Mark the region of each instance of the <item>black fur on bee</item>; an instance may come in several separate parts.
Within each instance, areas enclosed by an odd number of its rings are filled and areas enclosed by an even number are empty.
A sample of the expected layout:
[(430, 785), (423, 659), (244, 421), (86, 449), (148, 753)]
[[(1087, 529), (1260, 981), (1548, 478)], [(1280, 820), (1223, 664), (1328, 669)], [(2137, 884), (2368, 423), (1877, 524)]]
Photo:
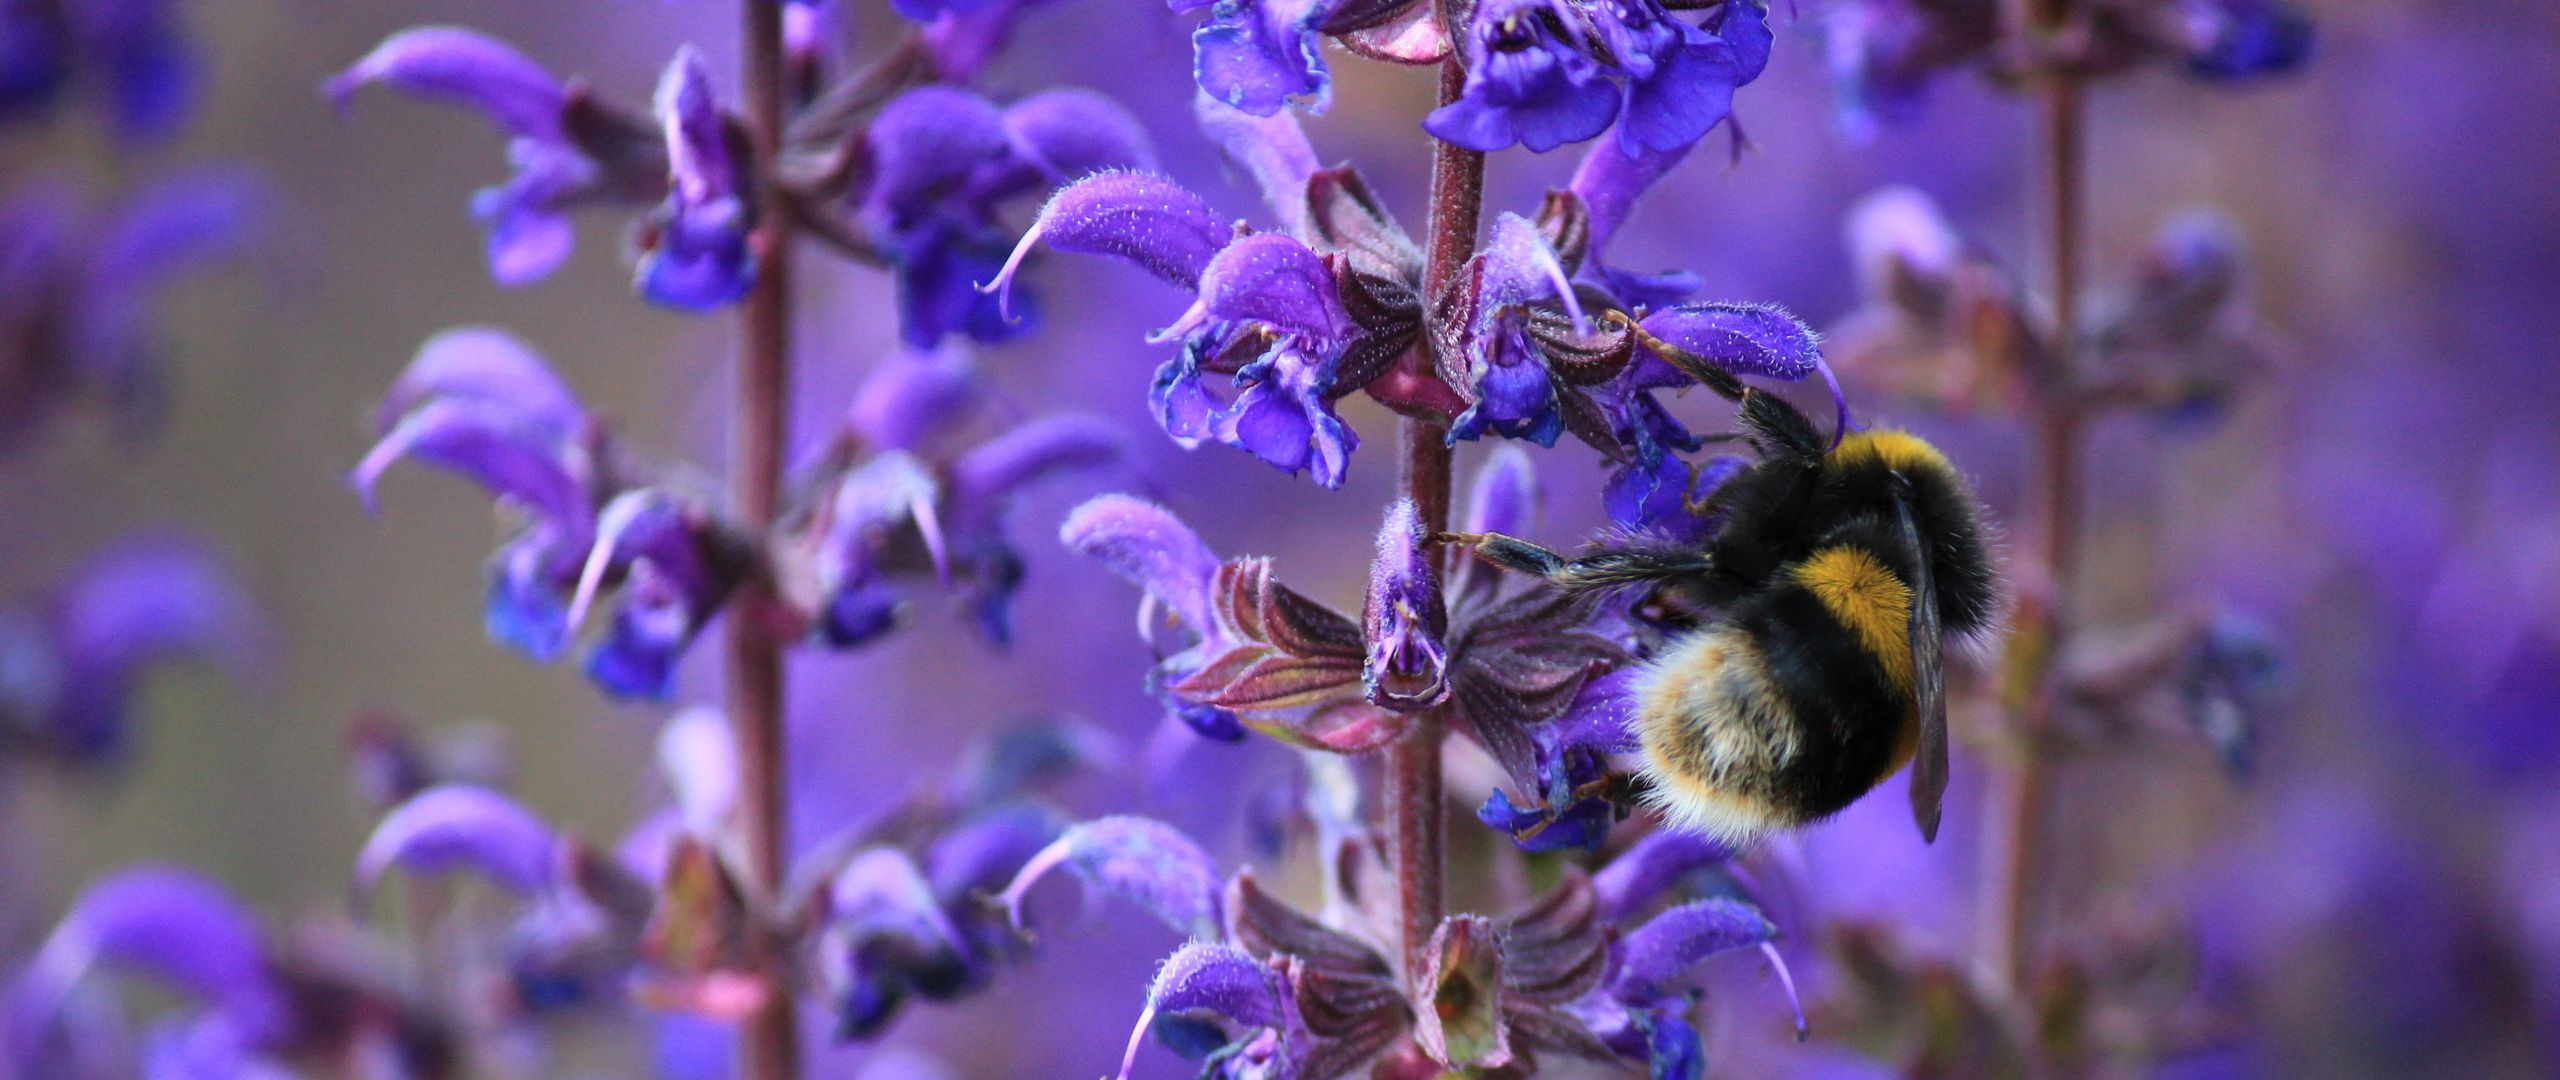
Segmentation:
[(1914, 435), (1892, 430), (1860, 430), (1829, 441), (1793, 406), (1667, 344), (1647, 344), (1739, 406), (1741, 431), (1759, 460), (1715, 490), (1697, 510), (1719, 521), (1703, 543), (1676, 546), (1641, 536), (1614, 537), (1574, 557), (1500, 534), (1448, 534), (1486, 560), (1574, 592), (1646, 586), (1646, 603), (1679, 627), (1647, 662), (1636, 688), (1646, 798), (1674, 824), (1739, 842), (1827, 818), (1913, 762), (1912, 805), (1923, 836), (1934, 837), (1948, 769), (1942, 641), (1988, 635), (1997, 619), (2001, 596), (1981, 514), (1965, 479), (1939, 451)]

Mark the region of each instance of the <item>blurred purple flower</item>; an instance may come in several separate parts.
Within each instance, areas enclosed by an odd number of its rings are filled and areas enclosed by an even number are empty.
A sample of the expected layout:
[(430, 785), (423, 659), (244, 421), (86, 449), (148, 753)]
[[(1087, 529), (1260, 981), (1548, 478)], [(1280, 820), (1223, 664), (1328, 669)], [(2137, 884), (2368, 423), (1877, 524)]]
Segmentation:
[[(845, 438), (804, 487), (815, 499), (790, 549), (802, 580), (793, 590), (814, 617), (814, 632), (829, 645), (848, 647), (871, 641), (898, 625), (907, 600), (892, 578), (930, 573), (947, 585), (957, 584), (982, 636), (999, 647), (1011, 641), (1010, 598), (1021, 582), (1023, 560), (1004, 528), (1013, 499), (1035, 484), (1068, 472), (1102, 467), (1124, 459), (1123, 441), (1117, 428), (1092, 418), (1069, 414), (1024, 422), (964, 449), (950, 449), (950, 437), (983, 393), (964, 364), (911, 358), (879, 367), (857, 395)], [(854, 449), (866, 434), (877, 452), (857, 460)]]
[(173, 135), (197, 95), (199, 59), (178, 16), (176, 0), (104, 0), (82, 3), (65, 0), (11, 0), (0, 8), (0, 122), (51, 111), (79, 77), (93, 80), (106, 102), (117, 134), (131, 142), (159, 141)]
[(1053, 89), (1001, 108), (982, 96), (954, 87), (928, 86), (909, 91), (884, 107), (864, 134), (871, 174), (858, 202), (862, 225), (897, 269), (904, 338), (912, 347), (925, 348), (956, 332), (988, 343), (1017, 335), (1029, 327), (976, 287), (999, 274), (1014, 236), (998, 215), (1013, 200), (1104, 169), (1153, 167), (1154, 154), (1142, 127), (1121, 105), (1090, 91)]
[(282, 1036), (289, 1022), (283, 988), (271, 966), (263, 934), (251, 913), (229, 892), (189, 871), (159, 865), (126, 870), (92, 884), (74, 903), (17, 980), (10, 993), (4, 1060), (14, 1075), (49, 1075), (56, 1050), (55, 1033), (76, 988), (94, 972), (145, 976), (188, 995), (202, 1010), (196, 1017), (224, 1024), (248, 1044), (263, 1045)]
[(707, 310), (740, 300), (753, 285), (756, 261), (748, 243), (754, 221), (740, 160), (746, 156), (736, 142), (715, 100), (699, 53), (685, 46), (668, 66), (657, 91), (655, 110), (664, 131), (670, 169), (668, 197), (641, 234), (637, 289), (653, 303), (686, 310)]
[(428, 788), (388, 812), (373, 830), (356, 860), (355, 879), (359, 890), (370, 890), (383, 875), (395, 867), (422, 874), (439, 875), (468, 870), (519, 896), (534, 896), (548, 891), (559, 877), (560, 843), (549, 827), (513, 799), (489, 789), (461, 784)]
[(381, 474), (401, 458), (414, 458), (473, 480), (523, 520), (492, 561), (486, 620), (490, 635), (540, 663), (559, 658), (605, 588), (613, 589), (613, 625), (586, 653), (586, 671), (601, 687), (618, 696), (661, 697), (668, 692), (673, 665), (743, 573), (743, 556), (710, 513), (662, 488), (632, 486), (633, 466), (538, 355), (506, 332), (463, 327), (441, 333), (424, 344), (376, 414), (380, 440), (349, 477), (369, 507)]
[(144, 187), (110, 210), (83, 218), (79, 199), (65, 182), (39, 180), (0, 205), (0, 451), (23, 444), (58, 410), (83, 397), (98, 397), (112, 410), (124, 434), (137, 437), (156, 428), (165, 404), (167, 378), (151, 332), (150, 308), (165, 289), (185, 274), (253, 252), (275, 213), (272, 191), (253, 175), (226, 169), (199, 169), (169, 175)]
[(260, 657), (263, 628), (259, 611), (206, 541), (189, 535), (142, 533), (109, 545), (45, 595), (0, 609), (0, 717), (10, 752), (48, 755), (72, 762), (93, 762), (116, 754), (126, 742), (129, 712), (142, 680), (157, 664), (216, 659), (244, 677)]
[(726, 137), (694, 70), (680, 55), (662, 89), (660, 128), (634, 112), (595, 98), (583, 84), (564, 83), (509, 45), (470, 30), (426, 26), (396, 33), (325, 85), (325, 93), (343, 113), (358, 88), (380, 81), (413, 96), (477, 109), (508, 138), (513, 177), (474, 195), (473, 211), (487, 231), (491, 274), (503, 286), (521, 286), (548, 276), (567, 259), (575, 239), (568, 212), (582, 205), (640, 206), (668, 199), (661, 231), (676, 230), (679, 236), (644, 237), (643, 247), (654, 254), (672, 242), (674, 262), (661, 265), (665, 255), (645, 262), (638, 282), (651, 300), (696, 307), (743, 281), (746, 252), (729, 244), (750, 226), (734, 198), (737, 182)]

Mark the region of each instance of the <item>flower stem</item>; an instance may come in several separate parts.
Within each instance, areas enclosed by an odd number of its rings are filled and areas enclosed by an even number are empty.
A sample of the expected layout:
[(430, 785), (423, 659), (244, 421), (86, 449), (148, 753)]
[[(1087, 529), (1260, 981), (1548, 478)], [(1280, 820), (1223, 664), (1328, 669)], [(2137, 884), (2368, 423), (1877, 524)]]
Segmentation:
[(2082, 84), (2066, 71), (2047, 74), (2039, 92), (2041, 170), (2044, 187), (2048, 295), (2054, 316), (2047, 370), (2033, 399), (2030, 470), (2021, 511), (2028, 561), (2021, 568), (2022, 596), (2006, 661), (2004, 703), (2015, 722), (2011, 767), (1996, 774), (1989, 801), (1981, 908), (1985, 967), (2010, 996), (2024, 993), (2035, 971), (2041, 885), (2049, 876), (2046, 863), (2054, 789), (2048, 737), (2056, 717), (2050, 670), (2065, 628), (2065, 607), (2077, 562), (2081, 492), (2079, 463), (2085, 414), (2078, 391), (2079, 307), (2085, 189), (2085, 113)]
[[(782, 26), (783, 0), (743, 0), (746, 120), (758, 173), (758, 277), (740, 312), (740, 351), (735, 389), (731, 483), (739, 524), (753, 536), (767, 535), (776, 520), (789, 416), (793, 224), (786, 200), (777, 197), (779, 149), (786, 120), (787, 73)], [(784, 754), (784, 643), (769, 613), (773, 605), (769, 581), (752, 581), (727, 617), (728, 706), (738, 745), (740, 806), (750, 892), (769, 900), (779, 892), (787, 860), (787, 771)], [(738, 1075), (744, 1080), (794, 1080), (800, 1073), (795, 1004), (787, 943), (776, 927), (759, 918), (750, 933), (754, 961), (767, 978), (768, 999), (743, 1022), (738, 1037)]]
[[(1397, 906), (1402, 955), (1408, 979), (1419, 982), (1428, 967), (1424, 953), (1444, 914), (1445, 795), (1442, 770), (1444, 724), (1437, 710), (1420, 713), (1408, 734), (1388, 749), (1382, 808), (1389, 859), (1397, 885)], [(1426, 297), (1436, 296), (1473, 253), (1481, 217), (1483, 154), (1434, 140), (1424, 289)], [(1407, 415), (1400, 421), (1398, 493), (1415, 501), (1423, 527), (1434, 534), (1448, 529), (1452, 473), (1446, 421), (1425, 415)], [(1444, 105), (1456, 100), (1464, 85), (1464, 74), (1454, 56), (1439, 69), (1439, 101)], [(1445, 551), (1433, 561), (1445, 564)]]

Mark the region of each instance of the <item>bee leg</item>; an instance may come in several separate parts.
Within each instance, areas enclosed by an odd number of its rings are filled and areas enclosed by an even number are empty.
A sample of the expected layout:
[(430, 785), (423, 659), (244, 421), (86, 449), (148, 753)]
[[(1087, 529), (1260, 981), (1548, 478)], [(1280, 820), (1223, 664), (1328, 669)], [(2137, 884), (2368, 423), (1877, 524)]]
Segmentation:
[(1496, 533), (1476, 534), (1437, 534), (1434, 541), (1472, 548), (1478, 556), (1499, 567), (1544, 578), (1554, 587), (1575, 593), (1682, 578), (1705, 572), (1711, 566), (1706, 555), (1696, 552), (1641, 550), (1604, 550), (1571, 559), (1528, 541)]

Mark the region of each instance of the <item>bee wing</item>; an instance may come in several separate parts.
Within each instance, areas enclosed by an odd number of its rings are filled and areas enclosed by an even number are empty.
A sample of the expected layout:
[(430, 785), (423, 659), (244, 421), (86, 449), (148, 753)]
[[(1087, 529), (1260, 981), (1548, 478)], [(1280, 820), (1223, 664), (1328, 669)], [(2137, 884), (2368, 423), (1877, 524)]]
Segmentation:
[(1912, 658), (1913, 688), (1918, 729), (1908, 788), (1915, 820), (1925, 840), (1933, 843), (1941, 820), (1942, 801), (1949, 777), (1949, 750), (1942, 651), (1942, 630), (1928, 553), (1914, 523), (1907, 500), (1895, 500), (1904, 542), (1908, 545), (1914, 566), (1908, 632)]

